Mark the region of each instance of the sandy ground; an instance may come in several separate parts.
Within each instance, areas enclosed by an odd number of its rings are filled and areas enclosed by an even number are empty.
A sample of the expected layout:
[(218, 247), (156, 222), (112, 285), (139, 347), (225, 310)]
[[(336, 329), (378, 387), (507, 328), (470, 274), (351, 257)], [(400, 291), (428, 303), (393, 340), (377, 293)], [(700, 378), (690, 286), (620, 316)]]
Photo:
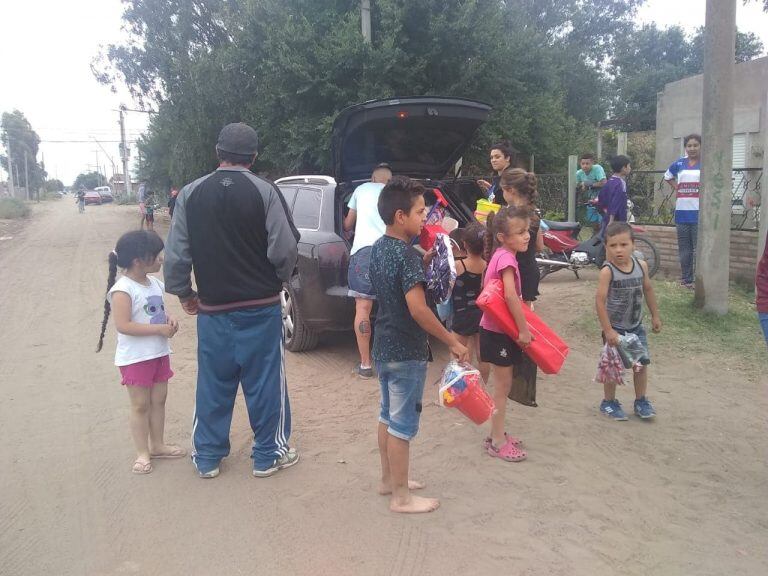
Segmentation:
[[(593, 284), (562, 273), (544, 281), (540, 312), (573, 346), (562, 375), (540, 378), (539, 408), (511, 407), (508, 429), (525, 439), (530, 459), (515, 465), (492, 460), (479, 447), (485, 433), (455, 412), (437, 407), (435, 382), (445, 359), (444, 350), (430, 370), (421, 432), (413, 447), (413, 475), (428, 482), (426, 494), (442, 497), (442, 508), (431, 516), (405, 517), (389, 513), (386, 499), (376, 495), (378, 460), (375, 438), (378, 383), (359, 381), (350, 375), (356, 352), (351, 334), (331, 335), (316, 352), (287, 357), (295, 442), (302, 463), (267, 480), (250, 476), (250, 432), (241, 396), (232, 425), (232, 452), (215, 481), (198, 479), (189, 461), (157, 461), (154, 473), (139, 478), (129, 472), (134, 455), (127, 426), (128, 402), (111, 361), (115, 331), (110, 328), (104, 353), (94, 354), (107, 272), (105, 258), (120, 233), (136, 225), (135, 209), (117, 206), (90, 207), (80, 216), (71, 202), (49, 202), (36, 207), (34, 219), (0, 248), (0, 575), (245, 574), (328, 575), (760, 575), (768, 573), (768, 469), (766, 465), (766, 370), (742, 370), (715, 357), (677, 360), (675, 350), (652, 349), (651, 396), (660, 415), (654, 422), (613, 423), (596, 413), (601, 391), (592, 379), (598, 346), (580, 335), (572, 323), (579, 311), (592, 305)], [(186, 316), (173, 343), (175, 377), (169, 390), (167, 439), (188, 446), (196, 375), (194, 321)], [(168, 299), (170, 312), (182, 316), (178, 302)], [(619, 397), (631, 407), (631, 390), (624, 389)]]

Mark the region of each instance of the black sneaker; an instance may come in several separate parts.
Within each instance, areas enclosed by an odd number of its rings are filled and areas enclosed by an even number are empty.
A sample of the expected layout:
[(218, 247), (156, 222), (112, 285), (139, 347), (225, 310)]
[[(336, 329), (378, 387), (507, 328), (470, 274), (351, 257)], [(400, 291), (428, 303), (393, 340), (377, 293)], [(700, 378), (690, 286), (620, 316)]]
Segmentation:
[(363, 368), (362, 364), (358, 364), (354, 371), (359, 378), (367, 380), (373, 378), (374, 374), (373, 373), (373, 368), (371, 367)]

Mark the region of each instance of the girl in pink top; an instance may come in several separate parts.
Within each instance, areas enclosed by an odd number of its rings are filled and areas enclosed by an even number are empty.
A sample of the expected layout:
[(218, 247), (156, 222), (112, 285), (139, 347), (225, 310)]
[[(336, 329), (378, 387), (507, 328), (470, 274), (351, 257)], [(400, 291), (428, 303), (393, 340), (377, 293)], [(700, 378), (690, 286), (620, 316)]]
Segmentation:
[(492, 367), (493, 397), (497, 410), (491, 419), (490, 435), (484, 442), (484, 447), (490, 456), (513, 462), (521, 461), (527, 457), (526, 452), (520, 449), (521, 441), (506, 434), (504, 430), (507, 398), (513, 379), (513, 367), (522, 363), (522, 349), (530, 344), (531, 336), (523, 313), (520, 276), (518, 268), (517, 253), (526, 251), (530, 240), (530, 220), (529, 211), (523, 207), (505, 206), (496, 215), (490, 214), (487, 223), (489, 233), (485, 235), (486, 243), (485, 257), (490, 259), (485, 275), (484, 285), (493, 280), (501, 279), (504, 285), (505, 298), (511, 314), (520, 330), (518, 340), (514, 341), (487, 315), (483, 315), (480, 324), (480, 351), (481, 361), (490, 363)]

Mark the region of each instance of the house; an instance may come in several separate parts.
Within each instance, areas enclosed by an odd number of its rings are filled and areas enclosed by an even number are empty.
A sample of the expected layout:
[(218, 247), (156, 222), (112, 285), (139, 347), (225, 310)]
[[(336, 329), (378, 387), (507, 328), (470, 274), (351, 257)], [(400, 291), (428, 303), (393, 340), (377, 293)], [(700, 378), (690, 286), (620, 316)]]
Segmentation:
[[(733, 169), (762, 168), (765, 138), (768, 131), (768, 111), (765, 106), (768, 93), (768, 57), (762, 57), (751, 61), (737, 64), (734, 73), (734, 108)], [(683, 154), (683, 136), (692, 133), (702, 133), (703, 87), (703, 75), (696, 75), (667, 84), (657, 96), (657, 110), (655, 166), (657, 170), (666, 169), (670, 163)]]

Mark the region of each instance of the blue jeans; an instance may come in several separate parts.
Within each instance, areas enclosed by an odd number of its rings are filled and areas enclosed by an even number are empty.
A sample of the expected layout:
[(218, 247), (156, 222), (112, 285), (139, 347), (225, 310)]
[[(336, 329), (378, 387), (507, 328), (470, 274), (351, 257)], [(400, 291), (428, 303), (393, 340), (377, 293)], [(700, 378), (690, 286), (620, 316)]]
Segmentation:
[(695, 262), (696, 253), (698, 224), (676, 224), (677, 231), (679, 258), (682, 274), (682, 284), (691, 284), (694, 282)]
[(422, 409), (422, 399), (427, 369), (427, 361), (403, 361), (401, 362), (383, 362), (377, 363), (377, 372), (379, 377), (381, 390), (381, 406), (379, 422), (388, 426), (388, 433), (403, 440), (409, 441), (415, 437), (419, 428), (419, 422)]
[(758, 313), (759, 320), (761, 325), (765, 340), (768, 345), (768, 313)]
[(274, 461), (289, 452), (288, 440), (291, 432), (291, 415), (285, 377), (283, 335), (280, 304), (216, 314), (199, 314), (197, 319), (198, 331), (198, 372), (195, 410), (192, 434), (192, 459), (199, 472), (206, 473), (218, 467), (220, 460), (230, 454), (229, 436), (232, 416), (238, 387), (242, 387), (254, 440), (252, 455), (254, 467), (263, 470), (273, 465)]
[(350, 297), (376, 300), (375, 293), (370, 280), (369, 271), (372, 247), (363, 247), (350, 257), (348, 269), (348, 292)]

